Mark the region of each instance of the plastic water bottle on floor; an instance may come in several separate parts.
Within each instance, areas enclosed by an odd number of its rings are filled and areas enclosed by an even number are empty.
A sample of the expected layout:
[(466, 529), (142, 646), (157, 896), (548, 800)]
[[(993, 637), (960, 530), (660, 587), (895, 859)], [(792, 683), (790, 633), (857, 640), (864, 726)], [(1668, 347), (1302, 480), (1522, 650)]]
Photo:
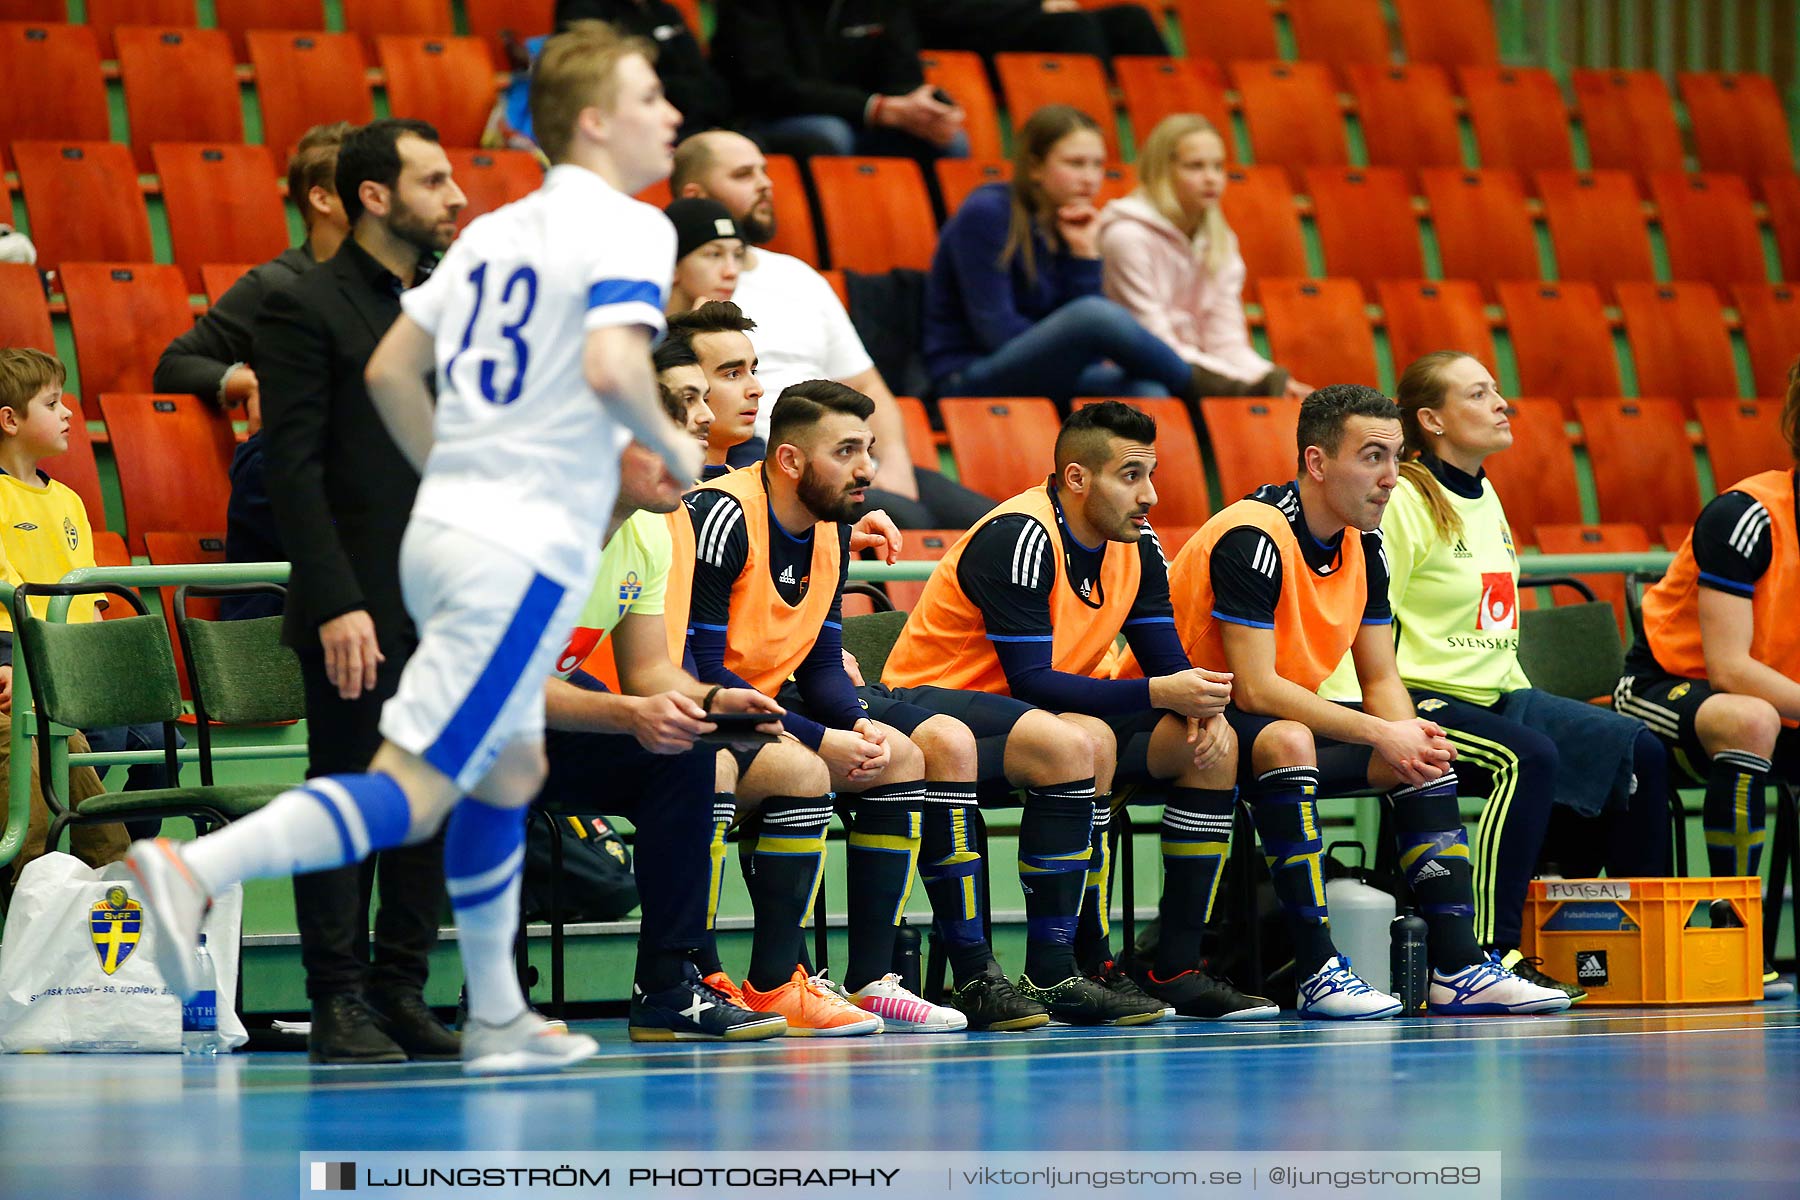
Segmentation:
[(197, 954), (200, 966), (201, 990), (183, 1004), (182, 1017), (182, 1045), (184, 1054), (198, 1056), (216, 1056), (222, 1043), (217, 1026), (217, 975), (214, 963), (206, 944), (206, 936), (201, 934)]

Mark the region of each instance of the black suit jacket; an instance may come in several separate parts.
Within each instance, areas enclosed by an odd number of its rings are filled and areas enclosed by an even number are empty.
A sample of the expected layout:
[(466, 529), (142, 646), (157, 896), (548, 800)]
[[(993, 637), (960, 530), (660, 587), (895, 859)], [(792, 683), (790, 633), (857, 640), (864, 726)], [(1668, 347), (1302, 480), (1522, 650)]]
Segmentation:
[(255, 321), (251, 362), (260, 382), (267, 482), (279, 536), (293, 568), (286, 601), (284, 640), (297, 650), (317, 649), (321, 623), (354, 610), (367, 609), (374, 621), (380, 646), (391, 664), (410, 652), (417, 638), (402, 602), (398, 577), (398, 552), (419, 480), (386, 431), (365, 389), (363, 371), (379, 340), (400, 313), (400, 283), (351, 238), (330, 261), (312, 267), (289, 285), (270, 292)]

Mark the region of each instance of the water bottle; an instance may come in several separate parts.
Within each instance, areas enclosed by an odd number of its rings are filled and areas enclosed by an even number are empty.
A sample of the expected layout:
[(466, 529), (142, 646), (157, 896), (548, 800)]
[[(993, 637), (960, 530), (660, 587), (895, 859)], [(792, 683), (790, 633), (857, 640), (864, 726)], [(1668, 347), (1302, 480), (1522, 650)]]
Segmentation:
[(1394, 919), (1390, 927), (1390, 970), (1392, 990), (1402, 1004), (1401, 1015), (1411, 1016), (1422, 1015), (1427, 1005), (1429, 986), (1429, 969), (1427, 951), (1428, 925), (1422, 918), (1409, 911)]
[(1392, 895), (1352, 878), (1329, 879), (1326, 884), (1326, 897), (1331, 916), (1330, 927), (1333, 943), (1341, 954), (1350, 958), (1361, 978), (1375, 991), (1390, 992), (1387, 946), (1390, 935), (1389, 928), (1396, 915), (1396, 902)]
[(892, 969), (898, 976), (903, 987), (916, 995), (921, 992), (921, 935), (917, 927), (910, 926), (903, 920), (896, 932)]
[(206, 944), (206, 935), (201, 934), (197, 953), (202, 988), (182, 1005), (182, 1039), (183, 1053), (187, 1055), (212, 1056), (217, 1054), (221, 1041), (217, 1026), (217, 976), (214, 963)]

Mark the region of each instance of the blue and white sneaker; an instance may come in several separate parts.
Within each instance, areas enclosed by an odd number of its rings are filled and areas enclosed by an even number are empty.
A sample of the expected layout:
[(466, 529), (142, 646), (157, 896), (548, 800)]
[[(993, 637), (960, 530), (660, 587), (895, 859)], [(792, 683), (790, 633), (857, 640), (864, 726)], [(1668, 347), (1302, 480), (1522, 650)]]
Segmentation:
[(683, 980), (671, 988), (648, 994), (634, 983), (628, 1023), (628, 1037), (635, 1042), (713, 1040), (736, 1042), (784, 1036), (789, 1028), (784, 1016), (749, 1009), (735, 987), (722, 975), (703, 979), (693, 962), (685, 962)]
[(1339, 955), (1329, 959), (1298, 987), (1298, 1012), (1302, 1017), (1341, 1020), (1371, 1020), (1393, 1017), (1402, 1010), (1399, 998), (1375, 990), (1352, 971), (1349, 957)]
[(1455, 973), (1431, 972), (1428, 1002), (1430, 1011), (1439, 1015), (1522, 1015), (1556, 1013), (1567, 1009), (1573, 1001), (1565, 992), (1530, 982), (1504, 967), (1498, 954), (1490, 952), (1484, 960)]

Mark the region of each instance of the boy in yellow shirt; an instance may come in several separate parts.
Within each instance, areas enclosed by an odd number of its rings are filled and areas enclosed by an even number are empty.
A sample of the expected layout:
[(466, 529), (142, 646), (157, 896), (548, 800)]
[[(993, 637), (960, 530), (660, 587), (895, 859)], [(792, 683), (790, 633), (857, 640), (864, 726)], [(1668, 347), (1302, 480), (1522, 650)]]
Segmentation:
[[(59, 579), (76, 566), (94, 566), (91, 531), (80, 497), (38, 470), (39, 460), (67, 451), (70, 413), (61, 393), (66, 371), (57, 360), (35, 349), (0, 348), (0, 575), (8, 584)], [(129, 844), (124, 828), (117, 824), (73, 826), (70, 848), (89, 865), (98, 866), (121, 859)], [(0, 611), (0, 789), (9, 769), (12, 702), (12, 630), (10, 611)], [(44, 853), (48, 814), (37, 783), (35, 756), (29, 764), (33, 777), (29, 829), (16, 868)], [(75, 804), (103, 790), (92, 768), (74, 768), (70, 773), (70, 800)], [(94, 600), (80, 597), (70, 619), (95, 619)], [(89, 750), (78, 734), (70, 744), (75, 753)]]

